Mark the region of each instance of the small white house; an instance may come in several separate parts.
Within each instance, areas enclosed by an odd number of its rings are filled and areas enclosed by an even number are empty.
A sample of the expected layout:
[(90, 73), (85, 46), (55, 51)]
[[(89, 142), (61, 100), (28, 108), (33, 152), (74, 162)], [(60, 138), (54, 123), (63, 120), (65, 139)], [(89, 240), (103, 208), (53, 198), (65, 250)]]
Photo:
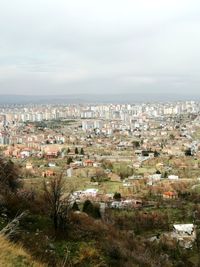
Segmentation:
[(77, 191), (73, 192), (73, 194), (71, 196), (72, 199), (83, 199), (87, 197), (89, 198), (91, 197), (93, 198), (94, 196), (95, 198), (98, 192), (98, 189), (90, 188), (92, 189), (87, 189), (83, 191)]
[(192, 235), (192, 232), (193, 234), (195, 227), (194, 229), (194, 224), (175, 224), (174, 223), (173, 228), (175, 232), (176, 233), (180, 235), (190, 235), (188, 236)]
[(113, 201), (111, 204), (111, 208), (121, 208), (121, 202), (117, 201)]
[(177, 224), (173, 225), (173, 230), (172, 237), (176, 239), (179, 243), (180, 246), (185, 248), (187, 249), (192, 248), (193, 244), (196, 239), (196, 232), (194, 224)]
[(30, 151), (27, 151), (25, 150), (20, 153), (21, 158), (26, 158), (30, 157), (31, 154)]
[(169, 175), (168, 178), (170, 180), (178, 180), (179, 178), (179, 176), (173, 175)]
[(98, 192), (98, 189), (90, 188), (92, 189), (87, 189), (82, 192), (84, 195), (89, 196), (94, 196), (95, 197)]
[(50, 162), (48, 164), (49, 167), (56, 167), (56, 163)]
[(75, 165), (79, 167), (83, 166), (83, 162), (81, 161), (75, 161), (74, 164)]
[(131, 187), (131, 183), (125, 182), (123, 184), (124, 187)]
[(148, 179), (149, 177), (149, 180), (157, 181), (160, 181), (161, 177), (161, 174), (152, 174), (154, 175), (149, 175)]

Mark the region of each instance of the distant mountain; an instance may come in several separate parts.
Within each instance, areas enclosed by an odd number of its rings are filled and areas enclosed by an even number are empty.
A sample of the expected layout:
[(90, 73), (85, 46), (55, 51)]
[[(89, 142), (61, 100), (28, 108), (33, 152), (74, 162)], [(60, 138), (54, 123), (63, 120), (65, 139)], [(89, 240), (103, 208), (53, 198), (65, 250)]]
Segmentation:
[(5, 95), (0, 95), (0, 104), (76, 104), (81, 103), (79, 104), (90, 103), (124, 103), (147, 102), (159, 102), (176, 101), (193, 100), (200, 101), (200, 95), (187, 95), (165, 94), (110, 94), (106, 95), (98, 94), (87, 94), (65, 95), (7, 95), (3, 94)]

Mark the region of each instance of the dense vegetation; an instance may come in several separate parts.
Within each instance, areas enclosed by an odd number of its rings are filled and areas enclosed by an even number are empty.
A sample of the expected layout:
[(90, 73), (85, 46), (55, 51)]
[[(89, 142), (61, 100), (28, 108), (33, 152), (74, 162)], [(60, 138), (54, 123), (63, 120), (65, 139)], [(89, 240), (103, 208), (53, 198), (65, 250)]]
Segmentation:
[[(195, 221), (196, 225), (200, 225), (199, 221), (200, 215), (200, 195), (196, 192), (189, 192), (186, 187), (180, 188), (179, 199), (171, 201), (160, 201), (158, 206), (142, 208), (129, 211), (108, 209), (102, 217), (98, 205), (88, 200), (84, 202), (83, 206), (76, 204), (71, 205), (70, 200), (70, 195), (71, 189), (66, 190), (64, 180), (64, 178), (60, 175), (50, 178), (43, 185), (41, 190), (28, 189), (23, 186), (19, 168), (9, 160), (0, 158), (0, 185), (1, 207), (0, 226), (2, 230), (18, 215), (23, 213), (19, 220), (19, 225), (11, 224), (6, 231), (2, 231), (4, 237), (14, 242), (20, 243), (31, 255), (33, 259), (39, 259), (41, 263), (50, 266), (120, 266), (128, 267), (135, 266), (167, 266), (198, 266), (199, 261), (198, 257), (199, 251), (198, 237), (193, 249), (187, 250), (180, 247), (177, 242), (168, 242), (163, 239), (152, 242), (149, 238), (153, 235), (158, 237), (164, 232), (170, 231), (174, 222)], [(120, 201), (122, 196), (117, 191), (114, 196), (115, 200)], [(124, 167), (119, 166), (117, 170), (121, 173)], [(17, 263), (16, 266), (29, 266), (25, 264)], [(153, 192), (151, 192), (150, 198), (154, 199)], [(3, 254), (2, 259), (8, 259)], [(0, 240), (1, 249), (3, 246)]]

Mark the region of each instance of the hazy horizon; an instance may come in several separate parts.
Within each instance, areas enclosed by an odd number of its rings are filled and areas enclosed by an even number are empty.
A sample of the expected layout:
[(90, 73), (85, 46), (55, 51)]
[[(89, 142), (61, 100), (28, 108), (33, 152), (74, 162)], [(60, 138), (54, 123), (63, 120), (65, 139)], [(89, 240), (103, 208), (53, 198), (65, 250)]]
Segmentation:
[(58, 104), (91, 104), (93, 103), (98, 104), (103, 103), (107, 104), (111, 103), (116, 104), (126, 104), (143, 103), (166, 102), (189, 101), (193, 100), (200, 101), (200, 96), (195, 95), (191, 96), (175, 94), (171, 95), (167, 94), (141, 94), (85, 94), (51, 95), (0, 95), (0, 104)]
[(82, 1), (56, 0), (32, 0), (28, 1), (22, 0), (1, 2), (0, 7), (0, 95), (72, 95), (86, 94), (99, 95), (118, 94), (169, 95), (170, 97), (174, 95), (200, 96), (200, 67), (199, 63), (200, 55), (199, 51), (200, 43), (200, 2), (196, 0), (174, 0), (162, 1), (154, 0), (96, 1), (88, 0)]

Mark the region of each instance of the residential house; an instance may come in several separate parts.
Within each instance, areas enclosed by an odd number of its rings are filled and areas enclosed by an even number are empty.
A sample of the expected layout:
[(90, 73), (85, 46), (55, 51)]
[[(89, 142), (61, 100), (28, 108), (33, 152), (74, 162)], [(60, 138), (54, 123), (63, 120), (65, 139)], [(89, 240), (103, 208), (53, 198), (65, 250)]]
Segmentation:
[(177, 197), (177, 193), (176, 192), (168, 191), (166, 192), (164, 192), (163, 195), (163, 199), (176, 199)]

